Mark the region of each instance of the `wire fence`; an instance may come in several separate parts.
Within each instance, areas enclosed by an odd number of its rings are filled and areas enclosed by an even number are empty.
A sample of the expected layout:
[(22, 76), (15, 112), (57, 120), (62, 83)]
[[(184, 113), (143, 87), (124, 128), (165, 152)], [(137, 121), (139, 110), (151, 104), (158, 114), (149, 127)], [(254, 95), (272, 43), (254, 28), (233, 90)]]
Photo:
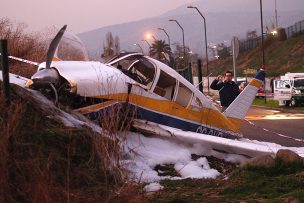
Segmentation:
[[(254, 49), (255, 48), (261, 44), (261, 36), (251, 39), (244, 39), (239, 41), (239, 51), (242, 52)], [(287, 39), (296, 36), (303, 34), (304, 34), (304, 20), (297, 22), (293, 25), (286, 28), (285, 27), (285, 31)], [(227, 47), (219, 51), (219, 55), (220, 55), (225, 57), (230, 55), (231, 51), (231, 47)]]
[(300, 21), (291, 26), (290, 26), (286, 28), (285, 29), (287, 37), (288, 38), (292, 38), (290, 37), (296, 36), (300, 34), (304, 34), (304, 20)]

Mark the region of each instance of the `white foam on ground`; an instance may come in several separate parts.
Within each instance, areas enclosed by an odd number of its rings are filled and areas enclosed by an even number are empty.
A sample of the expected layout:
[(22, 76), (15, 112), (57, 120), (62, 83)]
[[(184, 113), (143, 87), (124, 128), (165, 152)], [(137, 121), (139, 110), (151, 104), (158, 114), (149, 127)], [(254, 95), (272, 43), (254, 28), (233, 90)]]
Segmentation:
[(147, 185), (144, 187), (144, 191), (146, 191), (148, 193), (152, 193), (163, 189), (164, 187), (157, 182), (152, 182), (154, 183), (151, 183)]
[(186, 164), (180, 163), (176, 163), (174, 168), (182, 177), (183, 178), (215, 178), (221, 174), (216, 170), (215, 169), (211, 169), (207, 160), (205, 157), (201, 157), (195, 161), (190, 161), (190, 162)]
[[(123, 151), (125, 156), (123, 163), (130, 172), (130, 178), (139, 182), (154, 182), (163, 179), (172, 179), (195, 178), (216, 178), (221, 174), (215, 169), (210, 168), (207, 158), (203, 157), (200, 158), (195, 161), (191, 159), (191, 154), (195, 154), (200, 155), (207, 154), (224, 158), (234, 162), (240, 160), (239, 155), (229, 155), (216, 152), (197, 144), (195, 145), (188, 145), (162, 139), (158, 137), (146, 137), (140, 134), (134, 133), (128, 133), (127, 139), (123, 145), (124, 147)], [(156, 165), (162, 165), (165, 164), (170, 164), (174, 165), (174, 169), (179, 173), (180, 177), (159, 176), (157, 172), (154, 169)]]

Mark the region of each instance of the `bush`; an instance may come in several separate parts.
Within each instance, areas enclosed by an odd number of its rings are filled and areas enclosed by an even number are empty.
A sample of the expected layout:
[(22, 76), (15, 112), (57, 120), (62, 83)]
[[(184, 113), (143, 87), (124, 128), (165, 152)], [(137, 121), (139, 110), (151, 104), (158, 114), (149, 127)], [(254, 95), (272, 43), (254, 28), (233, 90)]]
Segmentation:
[[(15, 24), (11, 22), (8, 18), (0, 18), (0, 39), (8, 39), (8, 49), (9, 55), (36, 62), (41, 62), (46, 60), (47, 46), (40, 34), (36, 33), (30, 34), (25, 32), (26, 24)], [(13, 60), (10, 60), (10, 72), (26, 77), (29, 77), (35, 73), (38, 67)]]

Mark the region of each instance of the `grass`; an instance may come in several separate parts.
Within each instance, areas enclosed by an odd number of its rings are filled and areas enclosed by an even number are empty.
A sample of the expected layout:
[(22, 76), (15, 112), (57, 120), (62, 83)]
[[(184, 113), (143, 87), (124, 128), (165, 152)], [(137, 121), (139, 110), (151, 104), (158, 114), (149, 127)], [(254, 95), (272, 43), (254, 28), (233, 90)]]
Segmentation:
[(264, 107), (268, 107), (273, 108), (279, 110), (285, 111), (293, 113), (304, 113), (304, 107), (293, 107), (279, 106), (279, 102), (275, 100), (269, 99), (268, 98), (265, 104), (265, 98), (255, 98), (253, 102), (253, 105)]
[(304, 177), (303, 162), (296, 163), (286, 163), (279, 159), (276, 159), (274, 165), (270, 167), (252, 167), (245, 169), (241, 169), (234, 171), (232, 177), (239, 181), (234, 187), (228, 187), (223, 190), (221, 194), (226, 198), (230, 200), (236, 200), (238, 201), (243, 199), (250, 200), (258, 200), (265, 199), (279, 202), (289, 197), (299, 198), (300, 202), (304, 201)]
[(229, 175), (229, 180), (223, 180), (223, 176), (214, 180), (195, 180), (190, 179), (180, 180), (164, 180), (160, 182), (164, 186), (164, 190), (153, 196), (148, 199), (147, 202), (243, 202), (284, 202), (290, 199), (297, 199), (302, 203), (304, 200), (304, 162), (288, 163), (276, 158), (274, 166), (264, 167), (235, 168)]
[[(265, 47), (265, 63), (267, 68), (266, 71), (267, 77), (275, 76), (279, 76), (288, 72), (304, 72), (304, 60), (303, 56), (304, 48), (304, 36), (303, 34), (291, 38), (285, 41), (274, 41)], [(242, 71), (248, 68), (252, 68), (256, 69), (261, 66), (261, 47), (259, 46), (252, 50), (240, 53), (237, 59), (237, 63), (236, 67), (238, 76), (244, 76)], [(210, 61), (209, 66), (209, 70), (215, 75), (221, 74), (227, 70), (232, 70), (232, 57), (228, 57), (217, 60)]]
[(253, 105), (261, 106), (270, 107), (279, 107), (279, 102), (275, 100), (273, 100), (267, 99), (265, 103), (265, 99), (263, 98), (255, 98), (253, 102)]
[[(0, 182), (1, 186), (0, 191), (0, 202), (116, 202), (121, 201), (126, 202), (138, 198), (141, 194), (140, 189), (136, 184), (126, 181), (126, 175), (125, 171), (120, 164), (120, 150), (118, 132), (112, 131), (110, 140), (105, 135), (97, 133), (85, 128), (72, 128), (66, 127), (56, 120), (51, 118), (52, 113), (51, 108), (45, 108), (35, 101), (20, 87), (13, 85), (11, 87), (11, 106), (6, 107), (2, 95), (2, 84), (0, 83)], [(106, 122), (113, 122), (108, 119)], [(5, 112), (8, 116), (6, 119)]]
[[(28, 33), (25, 31), (26, 25), (21, 23), (15, 23), (7, 18), (0, 18), (0, 39), (8, 39), (8, 49), (9, 55), (36, 62), (41, 62), (46, 60), (47, 45), (46, 45), (44, 37), (42, 33)], [(10, 72), (29, 78), (37, 71), (37, 67), (24, 63), (13, 60), (9, 60), (10, 66)]]

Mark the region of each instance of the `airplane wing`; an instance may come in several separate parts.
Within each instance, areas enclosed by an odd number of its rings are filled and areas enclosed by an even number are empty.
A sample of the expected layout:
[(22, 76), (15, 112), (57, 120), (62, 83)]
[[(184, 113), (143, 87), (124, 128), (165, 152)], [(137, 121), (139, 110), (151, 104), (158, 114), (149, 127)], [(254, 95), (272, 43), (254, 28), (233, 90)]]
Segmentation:
[(278, 150), (283, 149), (288, 149), (293, 151), (298, 154), (302, 157), (304, 157), (304, 147), (297, 148), (293, 147), (285, 147), (277, 144), (264, 142), (254, 141), (247, 139), (242, 139), (234, 140), (225, 138), (217, 137), (209, 135), (186, 131), (154, 123), (148, 121), (136, 120), (133, 126), (145, 132), (148, 132), (153, 134), (176, 139), (183, 142), (195, 144), (199, 143), (211, 148), (215, 150), (222, 151), (235, 154), (244, 155), (248, 157), (255, 157), (268, 154), (274, 156)]

